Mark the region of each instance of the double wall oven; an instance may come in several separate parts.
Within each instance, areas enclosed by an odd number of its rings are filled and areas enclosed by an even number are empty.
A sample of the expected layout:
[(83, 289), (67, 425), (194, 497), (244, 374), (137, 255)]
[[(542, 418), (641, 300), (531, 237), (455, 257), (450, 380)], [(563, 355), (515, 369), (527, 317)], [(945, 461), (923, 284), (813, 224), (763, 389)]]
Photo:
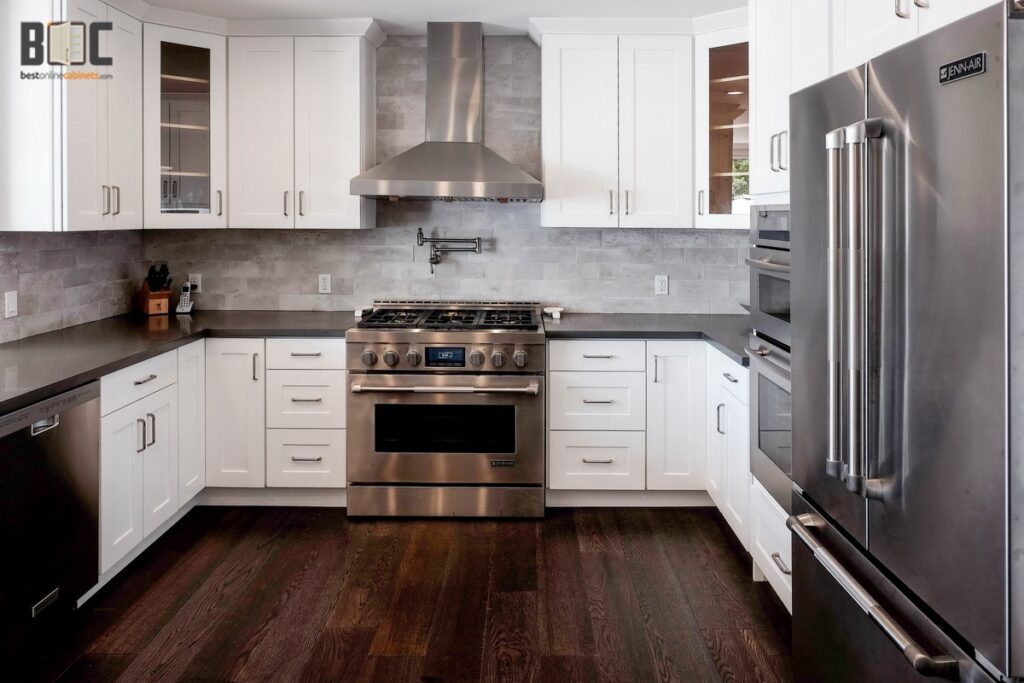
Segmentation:
[(790, 289), (789, 206), (758, 206), (751, 209), (751, 252), (746, 261), (750, 268), (751, 288), (750, 307), (752, 332), (747, 350), (751, 365), (750, 399), (751, 415), (751, 472), (785, 510), (791, 511), (792, 469), (792, 418), (790, 374), (791, 335), (790, 328), (791, 293)]
[(544, 508), (544, 337), (537, 304), (380, 302), (347, 336), (349, 378), (348, 445), (349, 514), (360, 516), (542, 516)]

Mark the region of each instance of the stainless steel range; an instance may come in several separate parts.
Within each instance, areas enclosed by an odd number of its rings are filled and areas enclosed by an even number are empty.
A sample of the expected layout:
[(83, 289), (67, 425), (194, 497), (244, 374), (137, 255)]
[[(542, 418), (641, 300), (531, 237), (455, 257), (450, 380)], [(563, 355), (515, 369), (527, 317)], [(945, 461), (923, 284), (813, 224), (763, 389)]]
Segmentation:
[(381, 301), (346, 334), (349, 375), (347, 456), (348, 476), (348, 514), (355, 516), (501, 516), (536, 517), (544, 514), (544, 390), (545, 344), (539, 304), (518, 302), (457, 302)]

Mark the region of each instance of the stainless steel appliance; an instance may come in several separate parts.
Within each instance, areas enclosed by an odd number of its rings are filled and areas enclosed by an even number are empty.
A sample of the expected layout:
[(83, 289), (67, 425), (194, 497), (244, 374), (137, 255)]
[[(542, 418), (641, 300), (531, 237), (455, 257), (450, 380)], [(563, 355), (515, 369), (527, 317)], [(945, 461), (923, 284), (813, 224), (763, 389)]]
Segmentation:
[(764, 248), (755, 246), (750, 249), (750, 256), (745, 259), (750, 268), (751, 290), (750, 311), (752, 327), (762, 335), (787, 347), (791, 344), (790, 317), (791, 302), (790, 251)]
[(751, 335), (747, 353), (750, 359), (750, 465), (751, 473), (786, 511), (791, 511), (792, 483), (792, 408), (789, 352), (755, 333)]
[(786, 205), (759, 205), (751, 207), (751, 244), (755, 246), (786, 250), (790, 250), (790, 207)]
[(476, 22), (427, 22), (426, 141), (353, 178), (350, 182), (351, 194), (380, 198), (410, 198), (540, 202), (543, 198), (542, 183), (483, 145), (484, 82), (482, 23)]
[(4, 635), (0, 649), (6, 662), (28, 657), (42, 638), (44, 646), (47, 629), (54, 619), (74, 608), (77, 600), (97, 582), (99, 569), (98, 548), (99, 452), (99, 382), (95, 382), (0, 417), (0, 545), (6, 558), (0, 570), (0, 630)]
[(542, 516), (544, 512), (544, 395), (545, 347), (538, 303), (434, 302), (377, 302), (372, 312), (346, 334), (349, 381), (347, 454), (349, 515), (361, 516)]
[(1024, 392), (1024, 335), (1018, 315), (1024, 290), (1024, 169), (1024, 141), (1019, 121), (1024, 120), (1024, 23), (1000, 3), (791, 97), (793, 363), (792, 367), (794, 518), (794, 660), (797, 681), (910, 681), (932, 676), (971, 681), (1024, 676), (1024, 514)]

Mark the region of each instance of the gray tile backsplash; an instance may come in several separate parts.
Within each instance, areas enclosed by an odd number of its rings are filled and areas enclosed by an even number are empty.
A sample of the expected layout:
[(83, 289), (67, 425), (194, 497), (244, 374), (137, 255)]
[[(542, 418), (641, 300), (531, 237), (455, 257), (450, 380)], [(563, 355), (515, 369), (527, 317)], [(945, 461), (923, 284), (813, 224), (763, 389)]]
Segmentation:
[[(738, 313), (749, 297), (746, 265), (747, 233), (733, 231), (541, 228), (539, 204), (412, 202), (378, 202), (378, 229), (361, 231), (181, 230), (63, 233), (0, 233), (0, 292), (19, 289), (20, 316), (0, 322), (0, 342), (127, 312), (147, 262), (168, 262), (177, 283), (189, 272), (203, 273), (203, 292), (195, 297), (201, 309), (345, 310), (371, 303), (376, 298), (473, 299), (528, 299), (588, 312)], [(536, 177), (541, 175), (540, 126), (540, 51), (527, 37), (486, 37), (485, 42), (485, 143)], [(426, 37), (392, 36), (377, 52), (377, 157), (380, 162), (423, 141), (426, 79)], [(483, 237), (483, 254), (447, 254), (431, 276), (427, 248), (415, 246), (415, 232), (420, 226), (430, 236)], [(316, 294), (317, 274), (332, 274), (333, 294)], [(669, 275), (670, 295), (654, 296), (654, 275)]]

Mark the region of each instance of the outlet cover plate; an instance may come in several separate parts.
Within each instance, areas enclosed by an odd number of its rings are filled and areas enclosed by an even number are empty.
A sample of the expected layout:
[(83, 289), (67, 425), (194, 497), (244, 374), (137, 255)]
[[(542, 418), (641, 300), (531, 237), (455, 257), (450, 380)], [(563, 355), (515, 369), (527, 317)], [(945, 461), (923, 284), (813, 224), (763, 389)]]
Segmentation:
[(4, 298), (4, 318), (10, 318), (18, 316), (18, 295), (17, 291), (10, 291), (5, 293)]
[(667, 296), (669, 293), (669, 279), (668, 275), (655, 275), (655, 295), (662, 296)]
[(192, 284), (192, 293), (202, 293), (202, 277), (201, 273), (189, 273), (187, 277), (188, 281)]
[(331, 294), (331, 274), (318, 274), (318, 292), (321, 294)]

